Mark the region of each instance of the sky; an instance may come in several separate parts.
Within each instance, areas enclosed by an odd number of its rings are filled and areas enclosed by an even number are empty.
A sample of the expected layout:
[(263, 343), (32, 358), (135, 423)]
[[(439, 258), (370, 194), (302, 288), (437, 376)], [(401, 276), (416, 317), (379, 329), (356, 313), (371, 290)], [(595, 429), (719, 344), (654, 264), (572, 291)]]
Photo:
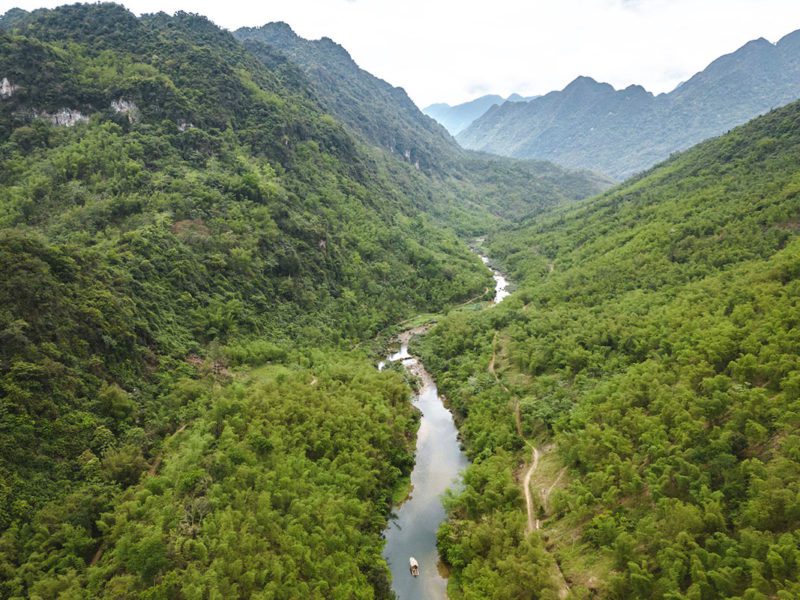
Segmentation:
[[(299, 35), (313, 40), (327, 35), (345, 47), (361, 67), (394, 85), (402, 87), (421, 108), (435, 102), (461, 103), (486, 93), (536, 95), (563, 88), (579, 74), (623, 88), (636, 83), (655, 93), (668, 92), (719, 56), (734, 51), (749, 40), (763, 37), (772, 42), (800, 27), (800, 0), (259, 0), (121, 0), (134, 13), (183, 10), (203, 14), (222, 27), (259, 26), (271, 21), (286, 21)], [(46, 0), (0, 0), (0, 13), (14, 6), (30, 10), (65, 3)]]

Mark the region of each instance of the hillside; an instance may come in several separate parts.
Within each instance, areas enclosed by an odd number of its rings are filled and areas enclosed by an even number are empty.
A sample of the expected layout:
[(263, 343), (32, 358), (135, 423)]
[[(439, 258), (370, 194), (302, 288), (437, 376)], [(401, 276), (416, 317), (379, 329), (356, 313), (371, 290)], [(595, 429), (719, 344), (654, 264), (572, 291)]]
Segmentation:
[(611, 182), (606, 178), (589, 172), (569, 170), (545, 161), (511, 160), (463, 150), (442, 126), (421, 112), (401, 88), (396, 88), (358, 67), (344, 48), (327, 38), (314, 41), (298, 37), (286, 23), (271, 23), (262, 27), (240, 29), (234, 33), (254, 55), (271, 65), (277, 52), (299, 67), (312, 84), (315, 95), (327, 111), (342, 122), (354, 136), (383, 151), (372, 155), (377, 162), (392, 159), (389, 167), (408, 195), (417, 199), (421, 208), (432, 205), (435, 217), (451, 226), (456, 225), (464, 235), (480, 235), (486, 228), (518, 220), (555, 204), (587, 197), (608, 188)]
[[(795, 598), (800, 592), (797, 549), (800, 538), (800, 413), (798, 312), (800, 261), (800, 103), (794, 103), (690, 150), (602, 196), (499, 233), (490, 240), (489, 250), (519, 283), (517, 292), (494, 310), (445, 318), (417, 347), (461, 420), (461, 431), (473, 463), (465, 476), (466, 490), (449, 502), (449, 522), (439, 531), (440, 548), (452, 569), (450, 597), (529, 598), (531, 565), (549, 566), (537, 545), (541, 538), (561, 569), (550, 569), (552, 589), (570, 589), (572, 597), (629, 598)], [(530, 461), (531, 447), (538, 447), (540, 458), (531, 489), (542, 532), (521, 541), (526, 523), (519, 464)]]
[(735, 52), (721, 57), (670, 93), (654, 96), (638, 85), (618, 90), (587, 77), (579, 77), (563, 90), (554, 92), (525, 103), (508, 103), (492, 108), (459, 135), (458, 140), (464, 147), (508, 156), (549, 160), (567, 167), (589, 169), (622, 180), (667, 158), (671, 153), (685, 149), (707, 138), (721, 134), (756, 116), (800, 98), (800, 31), (785, 36), (776, 45), (762, 39), (750, 42)]
[(11, 14), (0, 37), (0, 341), (0, 597), (64, 598), (183, 597), (389, 597), (381, 537), (394, 491), (411, 470), (417, 418), (406, 400), (411, 390), (398, 372), (378, 373), (364, 349), (389, 326), (421, 311), (438, 310), (483, 292), (489, 275), (464, 244), (424, 214), (436, 202), (406, 195), (387, 162), (378, 163), (348, 129), (324, 111), (306, 77), (277, 53), (270, 68), (232, 37), (202, 17), (188, 14), (135, 16), (118, 5), (98, 4)]
[(496, 95), (485, 95), (470, 101), (452, 106), (445, 103), (436, 103), (423, 108), (422, 112), (434, 119), (446, 128), (451, 135), (456, 136), (473, 122), (484, 114), (493, 106), (499, 105), (505, 102), (527, 102), (534, 97), (524, 97), (515, 93), (506, 98)]
[(410, 163), (427, 171), (463, 152), (442, 126), (420, 112), (402, 88), (397, 88), (359, 68), (344, 48), (328, 38), (312, 41), (298, 37), (286, 23), (271, 23), (259, 28), (243, 28), (236, 31), (235, 36), (244, 42), (262, 42), (278, 50), (299, 66), (314, 85), (316, 93), (328, 111), (370, 142), (406, 159)]

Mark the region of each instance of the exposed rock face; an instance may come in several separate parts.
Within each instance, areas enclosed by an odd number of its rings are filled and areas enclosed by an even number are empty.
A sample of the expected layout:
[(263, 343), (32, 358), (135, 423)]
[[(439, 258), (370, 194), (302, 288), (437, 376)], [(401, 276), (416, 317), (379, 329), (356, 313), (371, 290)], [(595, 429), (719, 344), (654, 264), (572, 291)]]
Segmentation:
[(138, 108), (134, 103), (121, 98), (117, 100), (112, 101), (111, 108), (118, 114), (122, 114), (127, 116), (129, 122), (134, 123), (140, 119), (140, 112)]
[(4, 99), (9, 98), (19, 89), (18, 86), (11, 83), (7, 77), (3, 77), (0, 83), (0, 98)]
[(71, 127), (78, 123), (88, 121), (88, 117), (79, 112), (79, 111), (67, 108), (63, 108), (55, 113), (49, 113), (45, 111), (40, 111), (35, 113), (35, 116), (50, 121), (53, 125)]

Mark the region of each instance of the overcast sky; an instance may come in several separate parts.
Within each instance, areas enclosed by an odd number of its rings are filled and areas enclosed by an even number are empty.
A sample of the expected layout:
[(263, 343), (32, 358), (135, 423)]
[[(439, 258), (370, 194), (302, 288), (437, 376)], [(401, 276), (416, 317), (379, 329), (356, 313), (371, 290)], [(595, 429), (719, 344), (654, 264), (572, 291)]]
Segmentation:
[[(534, 95), (562, 88), (578, 75), (587, 75), (621, 88), (636, 82), (654, 93), (669, 91), (720, 55), (733, 51), (751, 39), (762, 37), (774, 42), (787, 33), (800, 28), (800, 0), (273, 0), (122, 0), (135, 13), (184, 10), (204, 14), (222, 27), (258, 26), (277, 19), (288, 22), (297, 33), (312, 40), (326, 35), (343, 45), (363, 68), (405, 90), (420, 107), (439, 101), (459, 103), (487, 93)], [(39, 0), (0, 0), (0, 13), (13, 6), (29, 9), (65, 3)]]

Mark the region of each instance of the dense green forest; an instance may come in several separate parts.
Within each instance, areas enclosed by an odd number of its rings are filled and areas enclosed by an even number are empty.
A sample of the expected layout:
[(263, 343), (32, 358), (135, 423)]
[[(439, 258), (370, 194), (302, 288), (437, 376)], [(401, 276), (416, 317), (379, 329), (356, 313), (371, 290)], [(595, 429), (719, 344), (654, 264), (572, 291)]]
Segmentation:
[[(796, 598), (800, 593), (800, 332), (800, 239), (800, 104), (793, 104), (686, 152), (601, 197), (560, 210), (492, 237), (488, 247), (519, 283), (517, 293), (491, 311), (454, 314), (442, 321), (417, 347), (456, 412), (473, 465), (466, 471), (464, 492), (449, 500), (449, 520), (440, 531), (440, 548), (452, 571), (451, 598), (543, 598), (559, 587), (559, 572), (540, 554), (543, 543), (557, 561), (574, 598)], [(545, 458), (538, 486), (552, 494), (537, 503), (543, 529), (522, 543), (524, 504), (515, 477), (517, 467), (530, 457), (529, 443), (537, 445)], [(549, 573), (550, 589), (540, 595), (528, 585), (532, 562)], [(515, 412), (518, 408), (521, 432), (516, 431)]]
[(323, 110), (303, 74), (278, 53), (262, 47), (258, 57), (208, 20), (191, 14), (135, 16), (117, 5), (101, 4), (10, 14), (0, 22), (0, 73), (9, 83), (0, 102), (0, 573), (0, 598), (155, 597), (371, 598), (389, 595), (380, 537), (394, 491), (411, 469), (416, 418), (407, 402), (409, 387), (398, 374), (375, 372), (369, 344), (389, 326), (419, 312), (440, 309), (482, 293), (491, 279), (469, 248), (436, 221), (436, 190), (411, 195), (398, 180), (397, 169)]
[[(438, 532), (453, 599), (601, 598), (796, 598), (800, 593), (800, 311), (800, 105), (791, 105), (679, 156), (603, 195), (577, 202), (609, 185), (603, 177), (540, 162), (505, 159), (463, 151), (402, 92), (360, 70), (341, 47), (328, 40), (310, 43), (279, 24), (230, 34), (196, 14), (135, 16), (118, 5), (96, 4), (6, 13), (0, 23), (0, 598), (392, 598), (381, 536), (398, 492), (407, 488), (419, 415), (408, 402), (413, 384), (398, 367), (379, 372), (374, 364), (394, 326), (420, 313), (445, 315), (416, 346), (456, 415), (470, 460), (462, 491), (445, 499), (449, 517)], [(515, 295), (490, 310), (451, 310), (466, 301), (486, 297), (492, 279), (463, 239), (492, 232), (485, 247), (519, 285)], [(534, 446), (542, 455), (534, 479), (538, 530), (528, 534), (520, 478)]]
[[(233, 34), (268, 65), (274, 62), (274, 48), (284, 54), (310, 80), (315, 96), (328, 112), (338, 119), (357, 137), (381, 152), (373, 152), (377, 160), (386, 159), (397, 183), (410, 197), (420, 199), (419, 207), (465, 236), (475, 236), (486, 232), (487, 225), (501, 226), (560, 203), (585, 198), (608, 188), (611, 182), (606, 177), (586, 171), (572, 171), (545, 161), (513, 159), (463, 150), (443, 127), (420, 111), (402, 88), (395, 87), (360, 68), (343, 47), (328, 38), (312, 41), (296, 35), (286, 23), (271, 23), (259, 28), (241, 28)], [(436, 206), (430, 207), (430, 195), (437, 198)]]

